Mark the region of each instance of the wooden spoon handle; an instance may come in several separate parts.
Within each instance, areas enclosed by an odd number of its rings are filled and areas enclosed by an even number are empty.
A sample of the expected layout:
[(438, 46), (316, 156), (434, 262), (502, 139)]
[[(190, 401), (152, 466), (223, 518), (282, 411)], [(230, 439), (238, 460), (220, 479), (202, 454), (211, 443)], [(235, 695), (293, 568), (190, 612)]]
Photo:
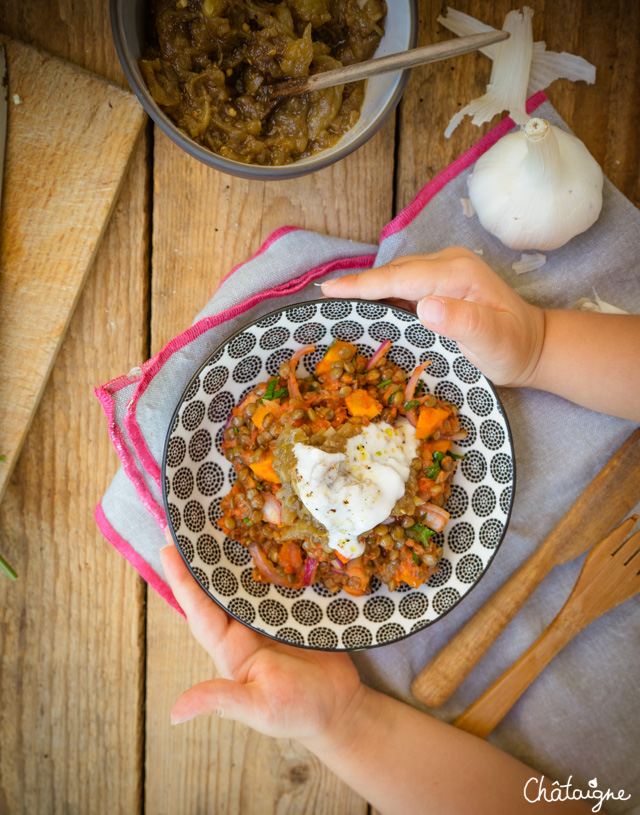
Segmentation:
[(440, 651), (413, 681), (412, 690), (414, 696), (428, 706), (437, 707), (444, 703), (477, 663), (554, 565), (543, 548), (539, 547), (524, 562)]
[[(564, 646), (586, 626), (602, 614), (630, 596), (616, 596), (616, 591), (609, 587), (604, 573), (601, 577), (597, 590), (605, 596), (600, 603), (588, 603), (587, 596), (592, 589), (592, 583), (587, 574), (585, 563), (570, 595), (560, 611), (548, 627), (532, 646), (462, 714), (453, 722), (457, 727), (485, 739), (533, 681)], [(622, 542), (636, 523), (638, 516), (633, 514), (601, 541), (588, 557), (605, 547), (607, 554)], [(609, 571), (609, 580), (616, 580), (616, 573)], [(640, 585), (636, 585), (634, 593), (640, 589)]]
[(485, 739), (511, 708), (526, 689), (556, 655), (591, 619), (578, 620), (575, 616), (567, 619), (567, 625), (559, 623), (559, 614), (533, 645), (484, 693), (463, 713), (454, 722), (454, 726)]
[(397, 70), (402, 70), (471, 52), (508, 38), (510, 33), (504, 31), (492, 31), (462, 37), (412, 49), (402, 52), (381, 57), (301, 78), (275, 83), (270, 87), (270, 95), (279, 98), (296, 95), (313, 90), (319, 90), (361, 80), (377, 75)]
[(441, 650), (414, 680), (411, 691), (418, 700), (431, 707), (438, 707), (446, 701), (486, 652), (509, 622), (553, 566), (576, 557), (593, 546), (617, 523), (628, 514), (640, 497), (640, 428), (637, 428), (614, 454), (590, 483), (552, 532), (522, 565)]

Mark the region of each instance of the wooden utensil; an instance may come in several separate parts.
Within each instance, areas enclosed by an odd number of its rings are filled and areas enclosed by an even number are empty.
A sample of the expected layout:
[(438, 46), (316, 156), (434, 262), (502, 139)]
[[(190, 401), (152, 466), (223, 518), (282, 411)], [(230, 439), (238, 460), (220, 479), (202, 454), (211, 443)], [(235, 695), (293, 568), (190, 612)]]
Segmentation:
[(571, 560), (591, 548), (622, 518), (627, 515), (640, 498), (640, 428), (637, 428), (599, 472), (551, 533), (525, 561), (427, 665), (413, 682), (412, 692), (418, 700), (431, 707), (438, 707), (446, 701), (485, 653), (553, 566)]
[(0, 37), (6, 48), (9, 80), (9, 112), (0, 232), (0, 403), (3, 412), (0, 427), (0, 501), (73, 312), (116, 199), (135, 143), (147, 117), (132, 93), (72, 64), (5, 37)]
[(545, 667), (570, 640), (591, 622), (604, 613), (627, 600), (640, 591), (640, 557), (636, 557), (640, 551), (640, 531), (625, 541), (624, 539), (639, 518), (636, 514), (625, 521), (606, 537), (589, 553), (574, 587), (564, 606), (549, 626), (532, 646), (474, 703), (454, 721), (455, 726), (485, 739), (527, 688)]
[(475, 34), (420, 47), (403, 52), (389, 55), (304, 77), (286, 80), (265, 86), (269, 106), (265, 115), (278, 103), (286, 98), (315, 90), (320, 90), (364, 79), (391, 71), (407, 69), (419, 65), (442, 60), (476, 50), (506, 39), (510, 36), (508, 31), (494, 31)]

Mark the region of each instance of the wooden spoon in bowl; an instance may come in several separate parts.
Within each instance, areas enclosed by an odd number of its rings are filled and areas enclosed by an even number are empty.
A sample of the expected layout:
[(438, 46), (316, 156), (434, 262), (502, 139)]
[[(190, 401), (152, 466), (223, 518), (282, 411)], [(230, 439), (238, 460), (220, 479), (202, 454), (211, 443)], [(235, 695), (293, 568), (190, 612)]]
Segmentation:
[(505, 31), (492, 31), (458, 38), (420, 47), (403, 52), (389, 55), (304, 77), (285, 80), (264, 86), (267, 104), (263, 118), (272, 110), (274, 106), (284, 99), (311, 91), (323, 89), (357, 81), (388, 72), (410, 68), (419, 65), (437, 61), (470, 52), (507, 39), (511, 35)]

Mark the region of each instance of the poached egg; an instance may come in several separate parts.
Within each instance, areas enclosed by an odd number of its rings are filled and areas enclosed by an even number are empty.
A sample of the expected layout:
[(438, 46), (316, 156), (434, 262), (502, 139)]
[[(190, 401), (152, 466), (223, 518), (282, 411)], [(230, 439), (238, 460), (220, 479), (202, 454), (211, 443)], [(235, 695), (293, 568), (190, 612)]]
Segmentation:
[(358, 536), (370, 530), (388, 518), (397, 500), (403, 497), (418, 443), (415, 437), (415, 430), (408, 421), (402, 420), (394, 426), (381, 422), (363, 427), (361, 433), (348, 439), (344, 453), (329, 453), (299, 441), (293, 448), (297, 463), (295, 479), (298, 494), (305, 507), (327, 530), (330, 547), (346, 559), (358, 557), (364, 550), (364, 543), (358, 542)]

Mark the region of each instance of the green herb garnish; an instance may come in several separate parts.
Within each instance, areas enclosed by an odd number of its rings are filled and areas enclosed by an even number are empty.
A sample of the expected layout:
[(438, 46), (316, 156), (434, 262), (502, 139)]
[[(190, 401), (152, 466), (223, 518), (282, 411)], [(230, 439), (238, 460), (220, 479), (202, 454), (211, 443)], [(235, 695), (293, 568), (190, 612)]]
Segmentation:
[(0, 462), (5, 462), (6, 460), (6, 455), (2, 454), (0, 454)]
[(406, 411), (410, 410), (419, 406), (420, 404), (419, 400), (415, 400), (415, 399), (404, 403), (404, 407), (405, 411)]
[(14, 569), (7, 563), (0, 554), (0, 569), (6, 573), (8, 577), (12, 580), (17, 580), (18, 576)]
[(396, 389), (398, 390), (393, 391), (388, 398), (387, 402), (388, 406), (390, 406), (395, 395), (399, 392), (400, 392), (400, 389)]
[(249, 518), (244, 518), (243, 520), (245, 524), (250, 524), (251, 522)]
[(425, 475), (427, 479), (435, 480), (441, 471), (440, 463), (445, 454), (441, 452), (435, 452), (432, 457), (433, 461), (432, 465), (431, 465), (425, 469)]
[(275, 379), (270, 380), (264, 395), (259, 400), (260, 403), (262, 403), (264, 398), (270, 401), (288, 395), (288, 389), (286, 388), (276, 389), (277, 378), (273, 378)]
[(232, 428), (235, 435), (238, 435), (239, 431), (237, 427), (233, 426), (235, 427)]
[(406, 534), (415, 541), (427, 546), (429, 545), (429, 537), (436, 533), (435, 531), (426, 526), (419, 524), (415, 524), (406, 531)]
[(441, 470), (441, 462), (444, 457), (448, 456), (455, 460), (462, 459), (467, 459), (465, 454), (460, 455), (449, 452), (445, 453), (437, 451), (432, 455), (433, 463), (425, 469), (425, 475), (428, 479), (435, 480), (440, 472)]
[(389, 379), (379, 383), (378, 388), (381, 388), (393, 383), (391, 379)]
[(412, 552), (412, 558), (415, 564), (419, 566), (422, 565), (422, 561), (415, 552)]

